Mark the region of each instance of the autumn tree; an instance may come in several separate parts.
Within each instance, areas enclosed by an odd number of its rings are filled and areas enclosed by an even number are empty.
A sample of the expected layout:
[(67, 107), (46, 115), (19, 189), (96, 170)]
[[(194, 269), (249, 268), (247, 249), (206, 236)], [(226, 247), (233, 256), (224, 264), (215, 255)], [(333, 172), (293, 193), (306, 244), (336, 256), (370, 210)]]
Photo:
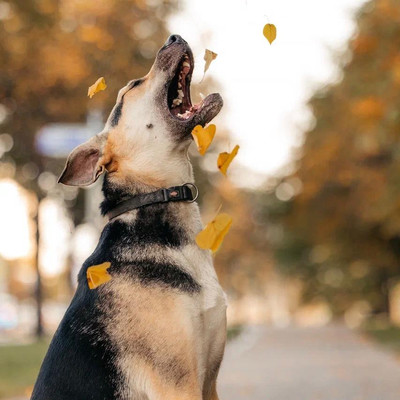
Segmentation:
[(358, 16), (359, 32), (342, 58), (343, 80), (335, 86), (321, 90), (309, 101), (315, 116), (315, 126), (307, 133), (296, 173), (281, 183), (290, 185), (294, 182), (301, 183), (302, 191), (289, 202), (273, 205), (275, 224), (283, 225), (283, 235), (275, 241), (275, 247), (278, 264), (285, 271), (304, 277), (307, 299), (325, 298), (329, 300), (336, 311), (340, 313), (356, 301), (365, 300), (372, 311), (387, 311), (387, 291), (393, 279), (400, 277), (400, 165), (399, 161), (400, 101), (400, 8), (397, 0), (377, 0), (367, 4)]
[[(157, 52), (168, 36), (165, 25), (168, 14), (175, 10), (179, 0), (40, 0), (0, 1), (0, 150), (8, 146), (2, 146), (2, 133), (10, 134), (15, 145), (4, 153), (0, 161), (0, 179), (9, 175), (28, 188), (43, 196), (48, 193), (38, 183), (39, 172), (49, 173), (56, 177), (63, 168), (64, 160), (44, 157), (37, 153), (34, 134), (44, 125), (53, 122), (85, 122), (89, 109), (100, 109), (105, 117), (114, 104), (117, 92), (126, 82), (147, 73)], [(213, 171), (193, 147), (192, 156), (195, 167), (196, 182), (200, 189), (200, 197), (205, 223), (213, 218), (220, 204), (224, 203), (223, 210), (232, 214), (234, 221), (232, 230), (222, 248), (216, 256), (218, 272), (227, 290), (234, 296), (241, 297), (250, 291), (262, 290), (262, 283), (271, 267), (270, 257), (266, 249), (264, 226), (256, 223), (252, 216), (252, 194), (237, 190), (217, 169), (216, 162), (219, 151), (231, 151), (227, 147), (229, 131), (224, 130), (221, 122), (213, 147)], [(62, 190), (76, 223), (81, 222), (83, 215), (82, 191), (56, 186), (59, 195)], [(100, 75), (106, 78), (107, 90), (98, 94), (91, 99), (87, 98), (87, 89)], [(207, 75), (201, 85), (201, 92), (217, 91), (218, 84)], [(195, 82), (192, 86), (192, 95), (195, 102), (200, 101), (199, 88)], [(80, 193), (77, 198), (65, 194), (68, 189)]]
[[(84, 215), (84, 200), (81, 191), (56, 186), (56, 177), (62, 169), (64, 161), (53, 157), (45, 157), (37, 152), (35, 135), (43, 125), (53, 122), (84, 123), (90, 110), (98, 110), (106, 117), (115, 102), (117, 91), (130, 80), (146, 74), (158, 49), (168, 36), (165, 27), (166, 16), (174, 9), (176, 2), (167, 0), (84, 0), (10, 0), (0, 2), (0, 177), (14, 178), (25, 187), (35, 192), (41, 198), (50, 193), (64, 199), (69, 207), (76, 223), (80, 222)], [(105, 76), (108, 84), (107, 94), (98, 95), (91, 100), (86, 96), (88, 87), (100, 76)], [(37, 335), (42, 335), (40, 306), (43, 295), (38, 263), (36, 256), (37, 281), (35, 290), (38, 307)]]
[[(0, 129), (13, 137), (14, 147), (2, 157), (0, 176), (15, 175), (16, 179), (27, 187), (37, 190), (37, 174), (39, 169), (59, 173), (62, 162), (44, 158), (36, 153), (35, 134), (40, 127), (50, 122), (84, 122), (89, 109), (100, 109), (105, 114), (110, 111), (115, 101), (117, 91), (129, 80), (146, 74), (158, 49), (166, 39), (167, 33), (164, 26), (166, 17), (174, 8), (175, 1), (113, 0), (98, 1), (94, 0), (79, 1), (75, 0), (16, 0), (0, 2)], [(90, 101), (86, 95), (87, 88), (100, 76), (105, 76), (108, 84), (107, 95), (98, 95)]]

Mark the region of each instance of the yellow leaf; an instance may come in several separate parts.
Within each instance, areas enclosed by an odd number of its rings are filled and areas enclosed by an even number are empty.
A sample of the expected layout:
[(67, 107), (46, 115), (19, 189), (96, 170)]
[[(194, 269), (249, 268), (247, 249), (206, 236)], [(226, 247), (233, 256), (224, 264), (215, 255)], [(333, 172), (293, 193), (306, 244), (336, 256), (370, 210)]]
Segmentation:
[(229, 166), (237, 154), (239, 149), (239, 145), (236, 145), (232, 151), (231, 153), (226, 152), (220, 153), (217, 161), (217, 165), (222, 174), (226, 176), (226, 173)]
[(87, 269), (87, 277), (88, 285), (90, 289), (94, 289), (103, 284), (111, 280), (111, 276), (107, 271), (108, 268), (110, 268), (111, 264), (110, 262), (105, 262), (103, 263), (98, 265), (94, 265), (92, 266)]
[(266, 37), (270, 44), (276, 39), (277, 34), (277, 30), (274, 24), (266, 24), (263, 29), (263, 35)]
[(228, 232), (232, 224), (232, 218), (227, 214), (223, 213), (218, 215), (214, 220), (207, 224), (207, 225), (196, 237), (196, 242), (199, 247), (203, 249), (210, 249), (214, 253), (219, 249), (225, 236)]
[(204, 57), (205, 63), (204, 70), (204, 74), (208, 69), (212, 61), (216, 59), (218, 54), (210, 50), (206, 49), (205, 52)]
[(205, 154), (213, 139), (215, 135), (216, 130), (216, 126), (214, 124), (210, 124), (207, 128), (203, 128), (201, 125), (197, 125), (192, 131), (192, 135), (197, 146), (198, 150), (201, 155)]
[(98, 92), (106, 89), (107, 87), (104, 77), (100, 77), (93, 85), (89, 87), (88, 92), (88, 96), (91, 98)]

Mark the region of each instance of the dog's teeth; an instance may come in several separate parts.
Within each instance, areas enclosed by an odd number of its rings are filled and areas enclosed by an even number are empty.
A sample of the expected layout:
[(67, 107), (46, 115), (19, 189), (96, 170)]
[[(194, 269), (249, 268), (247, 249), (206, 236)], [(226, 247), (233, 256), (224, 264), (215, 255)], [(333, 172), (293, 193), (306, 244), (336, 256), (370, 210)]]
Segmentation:
[(181, 89), (182, 87), (182, 86), (181, 82), (178, 82), (178, 88)]
[(189, 63), (185, 61), (185, 63), (184, 61), (182, 65), (184, 66), (182, 67), (189, 67), (190, 69), (190, 64)]
[(173, 100), (173, 105), (177, 105), (176, 106), (181, 104), (182, 102), (182, 100), (178, 98)]
[(184, 96), (184, 94), (182, 90), (178, 90), (177, 93), (178, 91), (178, 96), (179, 98), (183, 98)]

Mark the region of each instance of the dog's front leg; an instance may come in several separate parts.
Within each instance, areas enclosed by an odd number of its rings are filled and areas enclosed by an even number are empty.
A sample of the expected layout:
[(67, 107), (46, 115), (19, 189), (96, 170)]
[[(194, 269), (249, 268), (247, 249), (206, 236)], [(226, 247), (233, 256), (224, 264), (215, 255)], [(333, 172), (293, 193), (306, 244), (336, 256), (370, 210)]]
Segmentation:
[[(183, 379), (179, 382), (173, 381), (166, 381), (157, 374), (151, 374), (150, 378), (148, 394), (149, 400), (203, 400), (202, 392), (197, 380), (197, 376), (189, 376), (193, 374), (181, 378)], [(217, 400), (218, 398), (215, 391), (215, 396), (213, 399)]]
[(204, 395), (204, 400), (219, 400), (216, 387), (216, 381), (215, 379), (212, 383), (210, 388), (208, 392), (203, 391)]

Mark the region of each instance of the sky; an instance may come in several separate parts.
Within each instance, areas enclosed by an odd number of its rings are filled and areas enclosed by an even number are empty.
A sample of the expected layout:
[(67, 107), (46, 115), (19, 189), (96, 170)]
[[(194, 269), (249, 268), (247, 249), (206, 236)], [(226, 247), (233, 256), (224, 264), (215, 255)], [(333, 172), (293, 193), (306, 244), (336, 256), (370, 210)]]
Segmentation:
[[(237, 142), (241, 148), (236, 160), (236, 168), (244, 167), (254, 172), (253, 176), (281, 174), (284, 166), (289, 164), (295, 147), (301, 145), (305, 131), (313, 121), (312, 114), (306, 105), (308, 99), (317, 88), (340, 80), (341, 73), (333, 56), (334, 51), (344, 52), (349, 39), (356, 33), (355, 12), (366, 0), (202, 0), (184, 0), (180, 11), (169, 19), (170, 32), (179, 34), (188, 41), (194, 53), (197, 66), (193, 76), (193, 83), (201, 81), (204, 62), (203, 58), (205, 47), (219, 54), (207, 73), (215, 79), (219, 86), (218, 90), (224, 98), (224, 109), (214, 121), (217, 127), (220, 122), (229, 129), (230, 139), (226, 149), (230, 151)], [(271, 46), (261, 32), (266, 23), (274, 23), (277, 28), (277, 38)]]

